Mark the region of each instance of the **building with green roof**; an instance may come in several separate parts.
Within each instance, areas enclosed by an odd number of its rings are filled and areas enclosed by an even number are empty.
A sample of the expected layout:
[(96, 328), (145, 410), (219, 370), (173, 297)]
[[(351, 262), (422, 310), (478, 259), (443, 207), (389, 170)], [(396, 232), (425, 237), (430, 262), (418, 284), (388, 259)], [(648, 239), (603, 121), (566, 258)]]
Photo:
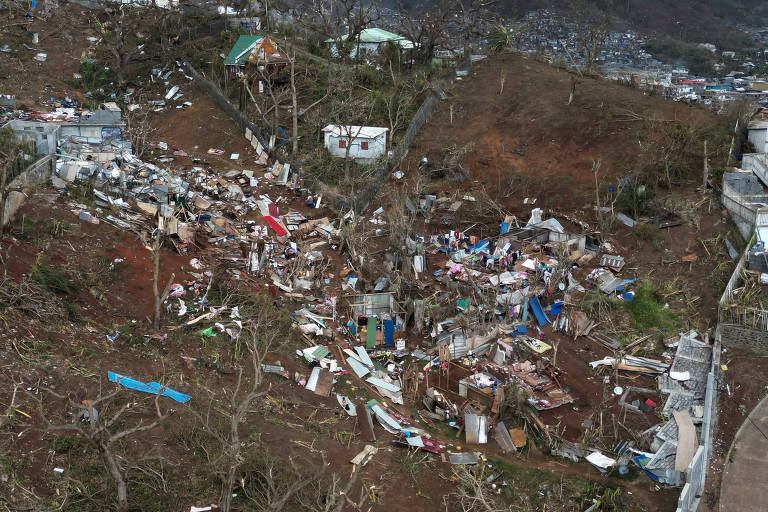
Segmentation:
[[(357, 43), (350, 51), (350, 56), (355, 59), (358, 49), (363, 53), (377, 54), (381, 46), (393, 43), (400, 47), (401, 50), (412, 50), (414, 47), (414, 43), (405, 37), (379, 28), (367, 28), (360, 33), (357, 39)], [(331, 38), (324, 41), (332, 46), (330, 50), (333, 56), (337, 57), (338, 53), (335, 40)], [(341, 39), (346, 42), (348, 35), (344, 35)]]
[(258, 35), (241, 35), (236, 42), (226, 57), (224, 62), (225, 66), (243, 66), (253, 50), (263, 38), (265, 36), (256, 34)]

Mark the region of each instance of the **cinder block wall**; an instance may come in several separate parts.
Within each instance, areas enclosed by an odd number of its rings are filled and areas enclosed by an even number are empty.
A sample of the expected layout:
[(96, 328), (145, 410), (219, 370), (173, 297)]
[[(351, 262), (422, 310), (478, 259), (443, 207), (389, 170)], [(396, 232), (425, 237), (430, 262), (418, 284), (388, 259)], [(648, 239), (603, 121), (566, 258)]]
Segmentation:
[(720, 328), (722, 344), (727, 347), (733, 347), (737, 348), (761, 355), (768, 355), (768, 331), (761, 331), (734, 324), (720, 324)]

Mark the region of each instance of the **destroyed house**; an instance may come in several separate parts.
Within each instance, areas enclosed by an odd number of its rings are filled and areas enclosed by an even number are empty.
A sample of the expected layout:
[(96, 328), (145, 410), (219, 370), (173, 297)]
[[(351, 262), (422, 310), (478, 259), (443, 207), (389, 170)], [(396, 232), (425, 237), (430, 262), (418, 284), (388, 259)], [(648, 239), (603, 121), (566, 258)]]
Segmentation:
[(34, 142), (37, 154), (57, 154), (57, 146), (61, 139), (73, 138), (82, 143), (91, 144), (100, 144), (122, 140), (124, 123), (119, 110), (104, 108), (86, 113), (76, 118), (65, 121), (49, 122), (16, 119), (9, 122), (3, 127), (13, 130), (15, 136), (20, 140)]
[(72, 121), (68, 121), (61, 124), (60, 138), (74, 137), (85, 142), (99, 144), (109, 141), (116, 140), (122, 140), (124, 123), (121, 117), (121, 111), (106, 108), (104, 109), (96, 110), (87, 115), (81, 116), (77, 119)]
[(352, 331), (359, 333), (360, 341), (369, 349), (383, 344), (389, 347), (394, 346), (394, 338), (395, 332), (404, 330), (406, 315), (402, 305), (396, 301), (394, 295), (388, 291), (381, 293), (375, 293), (345, 296), (351, 311), (351, 318), (356, 319), (356, 326), (352, 324)]
[(60, 128), (58, 124), (33, 121), (18, 120), (18, 119), (7, 123), (3, 128), (12, 130), (14, 134), (15, 139), (21, 142), (30, 142), (34, 144), (36, 153), (42, 155), (55, 154), (57, 149), (57, 142), (59, 138), (59, 130)]
[(266, 80), (279, 80), (280, 71), (290, 63), (290, 59), (279, 50), (276, 42), (269, 38), (261, 35), (242, 35), (238, 39), (224, 60), (227, 79), (231, 81), (236, 81), (246, 77), (255, 92), (263, 93), (266, 85)]

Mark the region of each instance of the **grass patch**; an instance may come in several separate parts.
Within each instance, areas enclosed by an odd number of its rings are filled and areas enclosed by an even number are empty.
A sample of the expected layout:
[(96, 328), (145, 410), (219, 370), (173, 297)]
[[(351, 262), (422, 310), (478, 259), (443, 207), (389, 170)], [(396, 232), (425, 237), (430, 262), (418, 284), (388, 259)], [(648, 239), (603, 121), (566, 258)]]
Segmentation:
[(675, 313), (664, 307), (662, 295), (649, 282), (643, 282), (637, 287), (633, 300), (629, 302), (625, 302), (624, 306), (631, 316), (637, 328), (643, 330), (657, 327), (670, 329), (674, 328), (678, 318)]
[(48, 266), (44, 264), (37, 262), (32, 268), (31, 276), (32, 280), (44, 286), (54, 293), (65, 295), (73, 294), (78, 292), (80, 288), (79, 283), (68, 278), (63, 270)]
[(415, 450), (409, 449), (398, 458), (398, 462), (401, 469), (413, 479), (419, 473), (430, 463), (429, 455), (425, 453)]

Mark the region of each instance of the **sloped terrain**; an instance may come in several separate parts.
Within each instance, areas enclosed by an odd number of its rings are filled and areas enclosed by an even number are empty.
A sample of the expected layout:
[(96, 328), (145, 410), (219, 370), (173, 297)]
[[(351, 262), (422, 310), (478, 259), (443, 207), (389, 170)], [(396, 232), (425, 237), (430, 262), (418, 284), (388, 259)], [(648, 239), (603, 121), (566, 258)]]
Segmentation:
[[(595, 197), (595, 180), (592, 170), (594, 161), (601, 159), (600, 186), (615, 185), (615, 178), (634, 175), (641, 146), (636, 138), (643, 119), (676, 120), (684, 123), (720, 125), (724, 121), (703, 109), (652, 97), (643, 91), (592, 78), (584, 78), (524, 57), (506, 54), (490, 57), (473, 68), (469, 77), (463, 78), (454, 85), (448, 98), (441, 103), (410, 150), (410, 168), (415, 168), (419, 158), (426, 156), (431, 161), (439, 161), (446, 148), (471, 148), (462, 159), (477, 183), (489, 190), (491, 198), (510, 207), (524, 198), (518, 194), (512, 200), (510, 192), (521, 191), (527, 196), (537, 197), (543, 207), (556, 206), (561, 209), (581, 208)], [(572, 103), (568, 104), (573, 80), (576, 87)]]

